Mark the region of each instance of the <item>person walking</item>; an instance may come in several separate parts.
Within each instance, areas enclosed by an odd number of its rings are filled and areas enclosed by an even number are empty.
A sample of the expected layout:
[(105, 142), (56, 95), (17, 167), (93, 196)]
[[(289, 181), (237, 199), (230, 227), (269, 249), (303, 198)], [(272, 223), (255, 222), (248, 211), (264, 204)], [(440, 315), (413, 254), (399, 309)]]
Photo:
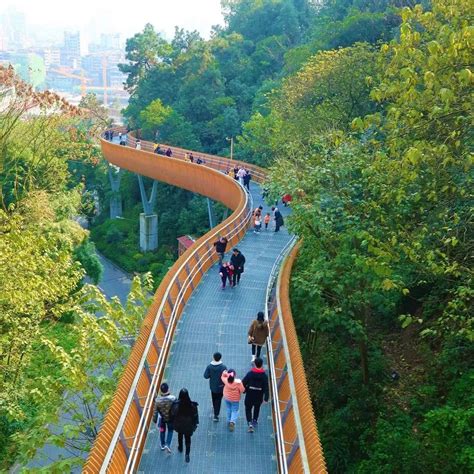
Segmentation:
[(225, 290), (227, 280), (229, 280), (229, 283), (231, 287), (233, 286), (232, 279), (232, 273), (230, 269), (229, 263), (225, 262), (224, 262), (220, 265), (219, 272), (219, 276), (220, 274), (222, 284), (221, 287), (222, 290)]
[(262, 224), (261, 217), (260, 213), (259, 215), (256, 215), (254, 219), (254, 233), (260, 233)]
[(244, 271), (244, 265), (246, 261), (245, 257), (237, 248), (233, 248), (233, 255), (231, 256), (230, 263), (234, 268), (234, 272), (232, 278), (233, 287), (239, 284), (241, 275)]
[(279, 228), (284, 225), (284, 222), (283, 217), (278, 208), (275, 208), (274, 214), (275, 224), (275, 232), (277, 232), (281, 229)]
[(246, 418), (248, 426), (248, 432), (254, 432), (255, 427), (258, 425), (258, 420), (261, 406), (263, 402), (267, 403), (269, 399), (269, 390), (268, 377), (263, 368), (263, 361), (259, 356), (255, 360), (255, 367), (248, 372), (242, 381), (245, 389), (245, 406)]
[(242, 186), (244, 186), (244, 179), (247, 173), (245, 169), (243, 167), (238, 170), (237, 175), (239, 181)]
[(252, 345), (252, 362), (255, 362), (256, 357), (260, 357), (262, 346), (264, 345), (269, 334), (269, 328), (268, 321), (266, 321), (264, 317), (264, 313), (260, 311), (257, 315), (257, 319), (253, 320), (249, 328), (248, 333), (248, 343)]
[(250, 185), (251, 175), (249, 171), (247, 170), (246, 169), (246, 173), (244, 177), (243, 176), (243, 181), (244, 187), (246, 187), (249, 192), (250, 190)]
[(222, 263), (225, 253), (228, 241), (226, 237), (220, 237), (217, 241), (213, 243), (214, 246), (217, 254), (219, 258), (219, 264), (222, 265)]
[(226, 405), (228, 426), (231, 433), (235, 428), (235, 424), (239, 414), (239, 404), (241, 396), (245, 389), (240, 379), (237, 379), (235, 370), (231, 369), (222, 371), (221, 379), (224, 384), (223, 394)]
[(214, 414), (213, 421), (218, 423), (223, 395), (224, 384), (221, 379), (222, 372), (228, 368), (223, 364), (221, 353), (217, 352), (213, 354), (213, 359), (210, 364), (206, 368), (204, 374), (204, 379), (209, 379), (209, 383)]
[(263, 209), (263, 205), (262, 207), (261, 205), (257, 207), (253, 212), (254, 217), (261, 217), (262, 211)]
[(270, 214), (271, 213), (267, 212), (264, 218), (265, 230), (268, 230), (268, 226), (270, 222), (271, 218)]
[(199, 423), (198, 407), (198, 403), (191, 400), (187, 389), (183, 388), (180, 392), (177, 400), (173, 403), (171, 411), (174, 430), (178, 433), (178, 451), (183, 453), (183, 439), (184, 437), (185, 449), (185, 459), (186, 463), (190, 463), (191, 436), (197, 428)]
[[(162, 383), (160, 388), (161, 396), (156, 397), (153, 418), (153, 422), (158, 424), (160, 434), (161, 450), (165, 450), (169, 453), (172, 453), (170, 448), (173, 435), (173, 425), (171, 419), (171, 410), (173, 403), (176, 399), (176, 397), (170, 393), (168, 383)], [(158, 419), (158, 414), (159, 416), (159, 422)]]

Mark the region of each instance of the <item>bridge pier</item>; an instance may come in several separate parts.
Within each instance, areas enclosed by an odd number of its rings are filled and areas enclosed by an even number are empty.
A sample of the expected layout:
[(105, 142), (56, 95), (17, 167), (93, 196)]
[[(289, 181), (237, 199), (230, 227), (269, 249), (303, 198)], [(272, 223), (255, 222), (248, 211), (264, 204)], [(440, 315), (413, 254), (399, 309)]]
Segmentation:
[(118, 217), (122, 217), (123, 208), (122, 207), (122, 201), (120, 191), (121, 174), (121, 169), (112, 165), (108, 165), (108, 172), (109, 180), (111, 188), (110, 205), (110, 218), (114, 219)]
[(140, 249), (145, 252), (150, 251), (156, 250), (158, 247), (158, 218), (157, 214), (146, 215), (145, 213), (140, 213)]
[(207, 203), (209, 222), (209, 228), (212, 229), (216, 224), (215, 211), (214, 213), (213, 201), (208, 198), (207, 199)]
[(144, 212), (140, 214), (140, 249), (145, 252), (156, 250), (158, 247), (158, 217), (154, 210), (157, 192), (157, 181), (153, 181), (150, 197), (148, 199), (142, 176), (137, 174), (142, 202)]

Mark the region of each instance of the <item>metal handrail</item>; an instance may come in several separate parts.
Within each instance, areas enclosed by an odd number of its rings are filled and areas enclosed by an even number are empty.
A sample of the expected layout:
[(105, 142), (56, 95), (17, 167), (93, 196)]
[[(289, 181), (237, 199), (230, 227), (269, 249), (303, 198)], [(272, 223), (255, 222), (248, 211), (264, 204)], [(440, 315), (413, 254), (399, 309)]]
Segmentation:
[[(223, 229), (217, 229), (191, 253), (179, 268), (170, 282), (163, 296), (162, 301), (158, 310), (146, 345), (120, 418), (102, 464), (100, 472), (105, 473), (120, 436), (120, 432), (128, 414), (138, 382), (142, 373), (159, 321), (158, 315), (162, 313), (164, 305), (171, 290), (176, 283), (178, 276), (193, 256), (219, 234), (223, 234)], [(165, 336), (155, 368), (151, 384), (147, 396), (131, 450), (133, 454), (129, 458), (126, 469), (134, 469), (146, 429), (146, 423), (150, 408), (157, 386), (158, 375), (161, 371), (165, 362), (164, 356), (171, 341), (173, 330), (167, 330)], [(195, 270), (213, 258), (213, 254), (208, 250), (206, 260), (201, 259), (195, 263), (179, 293), (170, 316), (168, 328), (173, 328), (177, 318), (177, 311), (192, 280), (196, 274)], [(252, 211), (252, 197), (243, 190), (246, 197), (245, 204), (236, 218), (227, 224), (238, 222), (237, 226), (226, 234), (229, 240), (240, 232), (249, 222)]]
[[(293, 373), (291, 356), (288, 345), (284, 320), (282, 313), (280, 297), (280, 291), (276, 291), (276, 298), (277, 310), (279, 317), (279, 323), (284, 352), (285, 351), (286, 369), (294, 414), (294, 419), (296, 430), (296, 434), (299, 441), (299, 447), (301, 455), (302, 469), (304, 474), (311, 474), (311, 470), (309, 465), (303, 428), (300, 415), (298, 399)], [(279, 289), (281, 284), (281, 274), (278, 275), (277, 289)]]
[[(137, 429), (130, 452), (125, 472), (134, 472), (138, 459), (138, 455), (141, 446), (144, 441), (144, 437), (147, 430), (147, 420), (149, 415), (149, 411), (153, 405), (154, 397), (158, 387), (158, 376), (164, 362), (162, 354), (166, 354), (165, 345), (163, 344), (160, 354), (159, 361), (156, 365), (153, 376)], [(211, 247), (207, 253), (207, 257), (198, 261), (186, 277), (178, 294), (170, 318), (170, 322), (168, 327), (172, 327), (172, 323), (177, 317), (177, 310), (184, 298), (184, 296), (197, 272), (202, 265), (215, 257)], [(253, 201), (252, 197), (247, 194), (246, 205), (247, 213), (236, 228), (231, 230), (226, 236), (229, 240), (236, 235), (247, 225), (252, 213), (252, 205)], [(215, 232), (212, 237), (213, 237), (219, 232)], [(176, 274), (178, 276), (179, 270)]]
[[(271, 377), (272, 397), (273, 412), (275, 417), (277, 453), (281, 474), (288, 474), (288, 469), (286, 456), (285, 443), (278, 396), (278, 392), (277, 379), (273, 354), (273, 349), (271, 335), (271, 330), (267, 338), (267, 349), (269, 369)], [(285, 246), (280, 253), (275, 261), (271, 270), (266, 290), (265, 307), (265, 319), (269, 321), (269, 310), (268, 308), (271, 292), (278, 274), (283, 260), (294, 246), (297, 240), (295, 235)]]
[[(232, 160), (228, 158), (220, 157), (202, 152), (198, 152), (184, 149), (179, 147), (171, 146), (163, 144), (163, 147), (168, 147), (173, 151), (173, 155), (171, 158), (184, 160), (185, 154), (194, 153), (206, 159), (200, 166), (208, 166), (208, 163), (216, 165), (219, 168), (227, 168), (234, 163), (236, 164), (243, 165), (247, 168), (252, 170), (253, 175), (256, 176), (263, 181), (266, 176), (259, 168), (257, 165), (245, 163), (239, 160)], [(140, 139), (141, 146), (141, 150), (153, 152), (154, 150), (154, 143), (152, 142)], [(127, 135), (127, 146), (133, 147), (136, 143), (136, 138), (132, 135)]]

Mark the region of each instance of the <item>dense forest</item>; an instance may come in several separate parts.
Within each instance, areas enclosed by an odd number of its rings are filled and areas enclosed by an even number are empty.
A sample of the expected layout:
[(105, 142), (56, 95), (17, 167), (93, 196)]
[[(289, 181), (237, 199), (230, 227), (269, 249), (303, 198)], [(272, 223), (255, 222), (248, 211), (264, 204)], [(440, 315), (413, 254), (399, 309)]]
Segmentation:
[[(228, 156), (230, 137), (234, 138), (236, 157), (270, 168), (269, 188), (274, 197), (289, 192), (293, 197), (289, 227), (303, 242), (292, 277), (291, 301), (329, 472), (432, 473), (469, 473), (474, 471), (474, 391), (472, 305), (472, 171), (473, 9), (469, 0), (222, 0), (226, 25), (213, 28), (210, 40), (178, 28), (169, 42), (149, 24), (126, 43), (127, 63), (122, 65), (131, 99), (123, 113), (127, 124), (151, 140)], [(205, 199), (160, 183), (157, 201), (160, 251), (141, 254), (138, 248), (138, 216), (141, 204), (136, 175), (123, 174), (124, 220), (108, 220), (109, 187), (106, 168), (92, 137), (109, 122), (96, 98), (88, 95), (79, 108), (71, 107), (52, 93), (37, 93), (17, 79), (10, 69), (0, 69), (0, 100), (9, 105), (0, 111), (0, 470), (6, 470), (16, 462), (24, 465), (45, 442), (69, 448), (75, 453), (88, 450), (129, 350), (122, 337), (135, 334), (149, 300), (148, 291), (158, 282), (176, 256), (176, 236), (203, 233), (208, 229)], [(102, 272), (92, 244), (128, 271), (154, 273), (135, 278), (129, 302), (107, 301), (94, 285), (83, 284), (86, 273), (96, 284)], [(51, 429), (62, 411), (73, 419), (60, 436)], [(73, 456), (48, 469), (67, 472), (82, 459)], [(76, 223), (78, 214), (87, 216), (92, 225), (90, 234)], [(77, 405), (97, 406), (97, 413), (85, 417)], [(100, 215), (93, 203), (99, 197)]]
[(127, 41), (126, 87), (133, 94), (124, 115), (132, 127), (141, 128), (146, 138), (228, 156), (228, 137), (236, 137), (236, 156), (271, 168), (270, 186), (275, 197), (289, 191), (293, 196), (290, 229), (302, 238), (303, 244), (293, 276), (291, 297), (329, 472), (473, 472), (473, 414), (472, 239), (472, 7), (467, 0), (400, 1), (338, 0), (315, 2), (297, 0), (222, 1), (227, 25), (215, 28), (209, 41), (195, 33), (177, 29), (174, 38), (168, 42), (149, 25)]

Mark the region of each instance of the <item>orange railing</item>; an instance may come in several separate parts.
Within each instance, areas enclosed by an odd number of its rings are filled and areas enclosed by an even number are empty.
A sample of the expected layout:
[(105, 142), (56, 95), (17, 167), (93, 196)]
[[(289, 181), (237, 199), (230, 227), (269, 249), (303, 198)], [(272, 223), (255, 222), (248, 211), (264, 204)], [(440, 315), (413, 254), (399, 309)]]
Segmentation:
[(299, 249), (299, 244), (292, 246), (296, 243), (295, 239), (289, 243), (278, 263), (289, 253), (281, 268), (277, 279), (271, 277), (267, 291), (266, 313), (271, 325), (271, 334), (267, 343), (271, 368), (274, 374), (272, 378), (272, 394), (275, 406), (273, 412), (279, 415), (279, 419), (273, 419), (277, 435), (280, 429), (284, 446), (278, 451), (280, 472), (300, 474), (327, 473), (323, 452), (318, 433), (300, 350), (292, 315), (289, 297), (289, 282), (293, 263)]
[[(101, 139), (102, 151), (107, 160), (114, 165), (218, 200), (234, 211), (231, 216), (195, 242), (172, 266), (161, 283), (144, 321), (110, 407), (84, 468), (84, 473), (135, 472), (138, 467), (152, 415), (153, 400), (162, 377), (175, 328), (187, 301), (204, 274), (218, 260), (212, 244), (220, 236), (227, 236), (230, 247), (242, 239), (251, 219), (252, 203), (250, 197), (237, 182), (221, 172), (237, 165), (250, 169), (254, 180), (263, 183), (266, 171), (254, 165), (196, 152), (206, 162), (201, 165), (186, 162), (183, 155), (191, 151), (172, 147), (173, 159), (152, 153), (153, 144), (141, 140), (141, 150), (134, 149), (134, 136), (127, 136), (129, 147), (124, 147)], [(321, 448), (312, 411), (302, 362), (292, 320), (288, 297), (283, 290), (288, 283), (291, 266), (286, 263), (276, 286), (276, 276), (285, 251), (272, 270), (269, 287), (267, 314), (272, 326), (272, 335), (268, 342), (272, 387), (273, 411), (279, 472), (326, 472)], [(292, 262), (291, 256), (286, 262)]]

